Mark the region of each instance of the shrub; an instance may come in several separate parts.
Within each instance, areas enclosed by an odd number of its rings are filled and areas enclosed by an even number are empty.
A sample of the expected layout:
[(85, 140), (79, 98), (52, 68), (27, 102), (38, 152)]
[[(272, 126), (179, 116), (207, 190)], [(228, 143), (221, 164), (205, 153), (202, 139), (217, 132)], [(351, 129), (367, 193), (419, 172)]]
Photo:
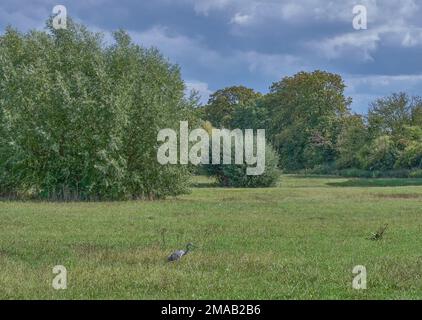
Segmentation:
[[(211, 176), (215, 177), (221, 186), (228, 187), (243, 187), (247, 188), (270, 187), (276, 185), (281, 173), (277, 166), (279, 159), (277, 154), (271, 146), (267, 142), (265, 150), (265, 170), (263, 174), (255, 176), (247, 175), (246, 171), (248, 164), (238, 165), (233, 164), (229, 165), (209, 165), (205, 166), (207, 173)], [(234, 149), (232, 153), (232, 163), (234, 163)]]

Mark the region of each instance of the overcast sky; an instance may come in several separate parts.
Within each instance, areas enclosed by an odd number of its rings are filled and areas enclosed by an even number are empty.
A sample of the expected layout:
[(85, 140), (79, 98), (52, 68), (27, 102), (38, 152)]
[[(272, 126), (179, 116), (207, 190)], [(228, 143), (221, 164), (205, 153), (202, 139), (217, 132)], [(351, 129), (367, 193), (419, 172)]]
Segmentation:
[[(181, 65), (183, 77), (188, 87), (198, 89), (205, 102), (210, 93), (225, 86), (244, 85), (265, 93), (273, 82), (302, 70), (309, 71), (319, 69), (342, 74), (347, 86), (347, 94), (354, 99), (353, 110), (365, 113), (371, 100), (398, 91), (422, 95), (422, 0), (238, 0), (147, 0), (143, 1), (115, 0), (76, 0), (59, 2), (47, 0), (0, 0), (0, 27), (2, 33), (6, 25), (10, 24), (25, 32), (33, 28), (42, 29), (54, 6), (60, 4), (65, 5), (70, 16), (97, 31), (109, 32), (121, 28), (128, 30), (135, 42), (144, 46), (156, 46), (173, 62)], [(368, 30), (354, 30), (352, 22), (354, 17), (353, 8), (357, 4), (366, 5), (368, 12)]]

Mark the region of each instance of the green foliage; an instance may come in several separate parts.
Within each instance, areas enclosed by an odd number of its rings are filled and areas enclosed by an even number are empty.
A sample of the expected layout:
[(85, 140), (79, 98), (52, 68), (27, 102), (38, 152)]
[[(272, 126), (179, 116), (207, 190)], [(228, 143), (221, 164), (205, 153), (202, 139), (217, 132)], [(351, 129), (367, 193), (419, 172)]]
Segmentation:
[(401, 168), (422, 168), (422, 127), (416, 126), (405, 126), (402, 133), (399, 138), (399, 144), (402, 148), (400, 154), (396, 163), (396, 167)]
[(393, 169), (398, 156), (398, 151), (391, 137), (387, 135), (385, 135), (376, 138), (370, 145), (366, 145), (361, 155), (361, 160), (365, 169), (371, 170), (379, 170), (384, 171)]
[(368, 143), (368, 132), (362, 117), (358, 115), (353, 115), (345, 118), (344, 119), (341, 132), (340, 132), (337, 140), (336, 147), (337, 153), (336, 164), (339, 169), (348, 168), (361, 167), (361, 162), (359, 156), (360, 151), (363, 146)]
[(231, 153), (233, 164), (229, 165), (210, 165), (204, 166), (208, 175), (215, 177), (220, 185), (226, 187), (250, 188), (267, 187), (274, 186), (277, 182), (281, 173), (278, 167), (278, 155), (267, 142), (265, 150), (265, 172), (261, 175), (253, 176), (247, 175), (246, 171), (248, 166), (246, 163), (239, 165), (234, 164), (235, 160), (234, 155), (234, 148)]
[[(411, 121), (413, 126), (417, 126), (422, 127), (422, 103), (420, 103), (412, 109), (411, 114), (412, 121)], [(421, 98), (419, 97), (416, 98), (420, 101)]]
[(269, 125), (268, 109), (265, 107), (263, 99), (257, 99), (257, 100), (235, 106), (233, 112), (229, 126), (232, 129), (236, 128), (245, 129), (263, 129), (268, 127)]
[(338, 75), (321, 71), (316, 71), (311, 73), (301, 72), (291, 77), (286, 77), (279, 82), (273, 84), (270, 93), (265, 99), (271, 121), (269, 129), (271, 140), (278, 150), (282, 167), (292, 171), (305, 168), (312, 168), (313, 166), (334, 161), (336, 154), (335, 145), (341, 126), (342, 118), (350, 113), (348, 108), (351, 101), (343, 95), (345, 87), (342, 78)]
[(273, 84), (269, 94), (261, 97), (249, 89), (242, 87), (231, 87), (217, 91), (211, 98), (209, 105), (195, 112), (203, 118), (210, 120), (215, 125), (230, 128), (244, 128), (266, 129), (269, 139), (279, 155), (279, 164), (286, 172), (309, 172), (335, 174), (345, 169), (359, 170), (357, 176), (383, 176), (383, 171), (400, 176), (408, 175), (408, 170), (422, 167), (422, 98), (404, 93), (395, 93), (387, 97), (379, 99), (372, 103), (367, 116), (350, 113), (349, 106), (352, 100), (344, 95), (345, 84), (339, 75), (321, 71), (309, 72), (300, 72)]
[[(253, 90), (242, 86), (234, 86), (232, 87), (228, 87), (217, 91), (211, 95), (207, 106), (204, 107), (204, 120), (211, 122), (214, 127), (219, 128), (236, 128), (236, 124), (233, 123), (235, 117), (234, 113), (237, 108), (237, 114), (239, 114), (238, 107), (247, 106), (254, 103), (261, 95)], [(246, 128), (252, 128), (251, 126)]]
[(184, 85), (178, 67), (169, 63), (155, 50), (147, 50), (131, 43), (129, 36), (123, 30), (115, 33), (115, 44), (108, 47), (103, 46), (101, 35), (90, 32), (84, 27), (68, 21), (68, 29), (55, 31), (48, 22), (49, 33), (33, 31), (23, 35), (9, 27), (0, 39), (0, 128), (1, 132), (0, 193), (22, 192), (49, 199), (108, 199), (153, 198), (182, 193), (187, 191), (188, 172), (185, 168), (160, 166), (156, 160), (157, 133), (160, 128), (175, 127), (179, 120), (185, 119), (190, 108), (188, 102), (184, 100)]
[(377, 136), (386, 134), (394, 136), (398, 136), (403, 133), (404, 128), (413, 124), (413, 121), (418, 122), (420, 110), (422, 107), (422, 99), (419, 97), (411, 97), (405, 93), (401, 92), (399, 93), (394, 93), (387, 97), (379, 99), (371, 104), (368, 114), (368, 119), (369, 129), (373, 135)]
[(418, 141), (420, 142), (411, 142), (400, 155), (397, 161), (396, 165), (397, 167), (414, 168), (422, 168), (422, 142)]
[(412, 171), (409, 176), (409, 177), (414, 178), (422, 178), (422, 169), (418, 169), (413, 171)]
[(32, 31), (24, 35), (9, 27), (0, 38), (0, 195), (16, 196), (27, 195), (48, 199), (110, 199), (157, 198), (188, 192), (188, 179), (192, 166), (162, 166), (156, 161), (157, 133), (162, 128), (178, 128), (179, 120), (186, 120), (197, 128), (201, 120), (209, 121), (208, 126), (247, 129), (266, 129), (270, 141), (277, 153), (267, 146), (267, 171), (262, 177), (245, 176), (246, 166), (216, 166), (212, 173), (225, 186), (267, 186), (273, 184), (277, 173), (275, 159), (287, 171), (305, 170), (306, 172), (335, 173), (344, 169), (359, 170), (358, 176), (374, 176), (382, 172), (405, 171), (422, 168), (422, 98), (399, 93), (377, 100), (372, 104), (367, 117), (349, 114), (351, 99), (344, 96), (345, 84), (339, 75), (321, 71), (301, 72), (273, 84), (268, 95), (263, 96), (251, 89), (241, 86), (228, 87), (217, 91), (211, 96), (207, 106), (197, 109), (198, 97), (194, 94), (188, 99), (184, 98), (185, 87), (178, 66), (170, 64), (156, 49), (146, 49), (133, 44), (126, 32), (120, 30), (114, 34), (115, 44), (104, 46), (101, 34), (93, 33), (69, 20), (68, 30), (55, 30), (47, 23), (49, 32)]

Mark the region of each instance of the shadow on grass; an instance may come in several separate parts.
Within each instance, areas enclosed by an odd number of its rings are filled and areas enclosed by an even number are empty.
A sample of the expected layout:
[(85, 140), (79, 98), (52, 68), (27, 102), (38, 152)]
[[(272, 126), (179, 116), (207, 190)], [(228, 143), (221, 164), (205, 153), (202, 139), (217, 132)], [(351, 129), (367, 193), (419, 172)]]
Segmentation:
[(411, 178), (403, 179), (395, 179), (351, 179), (346, 181), (338, 182), (330, 182), (326, 184), (334, 187), (389, 187), (412, 186), (422, 186), (422, 179), (409, 179)]
[(314, 175), (308, 174), (310, 175), (304, 174), (288, 174), (284, 175), (287, 177), (291, 177), (301, 179), (340, 179), (344, 179), (344, 177), (333, 175)]

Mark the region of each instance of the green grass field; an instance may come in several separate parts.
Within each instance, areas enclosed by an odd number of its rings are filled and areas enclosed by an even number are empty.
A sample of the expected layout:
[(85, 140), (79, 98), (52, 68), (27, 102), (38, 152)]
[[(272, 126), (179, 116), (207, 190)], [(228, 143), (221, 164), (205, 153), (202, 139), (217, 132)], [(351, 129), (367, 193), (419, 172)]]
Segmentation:
[[(278, 187), (269, 189), (227, 189), (214, 187), (211, 180), (196, 177), (192, 194), (176, 198), (155, 202), (74, 203), (0, 202), (0, 299), (188, 299), (422, 299), (422, 179), (404, 180), (397, 179), (357, 180), (323, 177), (283, 176)], [(368, 290), (352, 290), (353, 269), (357, 264), (366, 266), (368, 274)], [(54, 265), (64, 265), (68, 271), (68, 289), (56, 291), (52, 287)], [(183, 248), (187, 242), (193, 242), (198, 248), (177, 263), (166, 263), (166, 257), (172, 250)], [(372, 241), (367, 238), (386, 222), (389, 228), (381, 241)]]

